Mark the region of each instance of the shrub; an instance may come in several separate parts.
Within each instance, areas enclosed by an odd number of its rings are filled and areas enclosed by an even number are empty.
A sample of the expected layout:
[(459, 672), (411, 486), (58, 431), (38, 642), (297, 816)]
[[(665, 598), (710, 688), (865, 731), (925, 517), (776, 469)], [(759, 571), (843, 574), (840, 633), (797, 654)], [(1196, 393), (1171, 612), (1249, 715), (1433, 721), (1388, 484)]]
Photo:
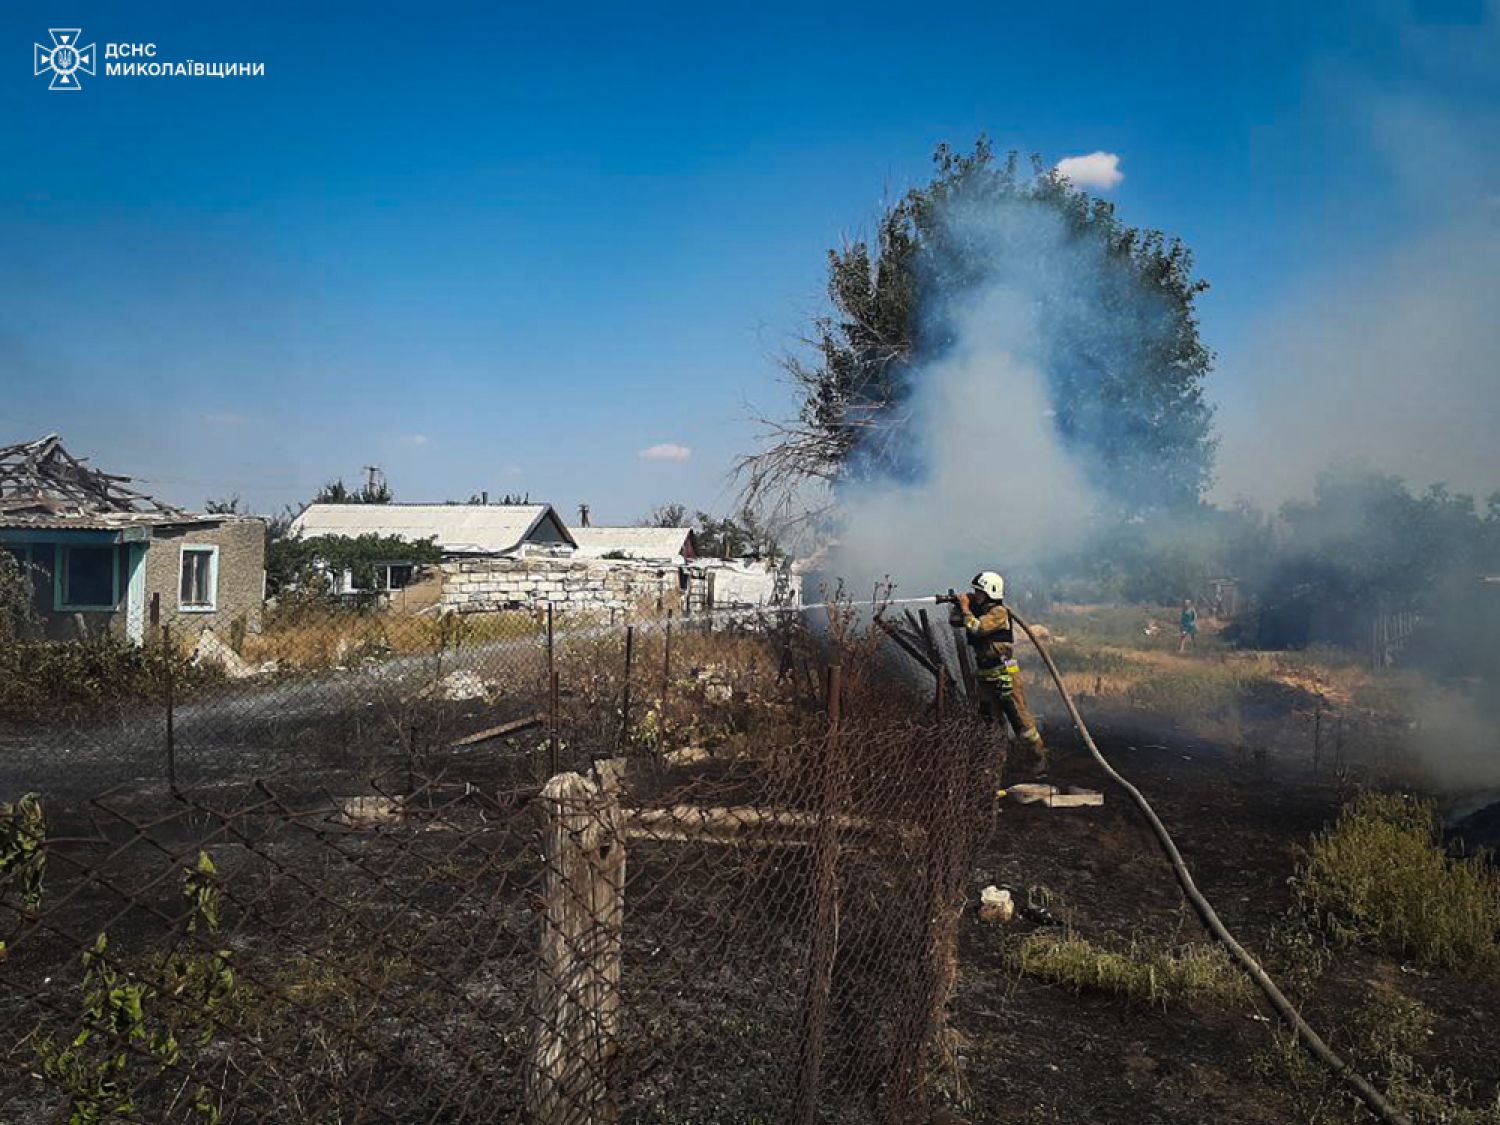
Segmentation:
[(33, 593), (30, 573), (10, 551), (0, 550), (0, 643), (13, 642), (30, 636), (35, 632), (37, 624), (33, 606)]
[(195, 665), (176, 652), (169, 652), (160, 645), (139, 646), (114, 636), (103, 636), (80, 642), (44, 641), (16, 641), (0, 644), (0, 715), (28, 715), (75, 706), (134, 702), (161, 698), (169, 668), (174, 678), (174, 687), (183, 694), (222, 678), (222, 671), (211, 665)]
[(1436, 969), (1494, 969), (1497, 959), (1496, 935), (1500, 928), (1500, 880), (1481, 857), (1451, 859), (1442, 851), (1432, 806), (1390, 795), (1366, 793), (1345, 807), (1334, 826), (1315, 837), (1298, 868), (1298, 896), (1305, 909), (1339, 941), (1369, 943)]

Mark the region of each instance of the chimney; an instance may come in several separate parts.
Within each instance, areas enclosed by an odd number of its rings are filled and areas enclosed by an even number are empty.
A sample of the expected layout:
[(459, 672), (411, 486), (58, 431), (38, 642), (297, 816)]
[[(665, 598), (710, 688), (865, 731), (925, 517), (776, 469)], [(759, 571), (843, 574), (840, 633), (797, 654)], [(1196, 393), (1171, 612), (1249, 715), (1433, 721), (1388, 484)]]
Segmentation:
[(584, 502), (579, 505), (579, 526), (583, 528), (587, 528), (591, 526), (590, 521), (590, 506)]

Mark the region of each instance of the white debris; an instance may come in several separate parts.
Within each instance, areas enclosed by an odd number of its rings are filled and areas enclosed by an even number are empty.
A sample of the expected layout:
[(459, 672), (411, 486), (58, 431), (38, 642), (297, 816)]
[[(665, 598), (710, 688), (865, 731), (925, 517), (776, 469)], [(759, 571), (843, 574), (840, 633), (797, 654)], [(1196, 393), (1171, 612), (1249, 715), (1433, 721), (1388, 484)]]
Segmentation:
[(1010, 891), (990, 885), (981, 890), (979, 916), (982, 921), (994, 923), (1008, 923), (1013, 919), (1015, 912), (1015, 905)]
[(204, 629), (199, 635), (193, 654), (194, 663), (217, 665), (230, 679), (242, 679), (255, 675), (260, 670), (253, 666), (237, 653), (230, 645), (218, 638), (212, 629)]
[(397, 823), (405, 818), (404, 808), (400, 799), (383, 796), (358, 796), (336, 799), (339, 809), (334, 822), (356, 828), (365, 828)]
[(674, 767), (697, 764), (708, 760), (711, 754), (705, 749), (698, 746), (689, 746), (669, 751), (662, 755), (663, 764)]
[(1045, 800), (1057, 794), (1058, 790), (1053, 786), (1043, 783), (1020, 783), (1008, 787), (1005, 791), (1006, 795), (1010, 797), (1018, 803), (1027, 804)]
[(440, 682), (439, 692), (445, 700), (456, 702), (484, 698), (487, 694), (489, 684), (475, 672), (460, 670), (449, 673)]

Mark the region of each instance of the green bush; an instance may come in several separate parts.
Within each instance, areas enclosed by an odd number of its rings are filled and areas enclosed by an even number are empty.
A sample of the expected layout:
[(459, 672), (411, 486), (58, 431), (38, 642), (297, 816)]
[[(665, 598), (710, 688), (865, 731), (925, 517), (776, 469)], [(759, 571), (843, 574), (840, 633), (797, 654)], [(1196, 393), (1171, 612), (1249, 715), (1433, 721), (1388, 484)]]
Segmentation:
[(1297, 888), (1302, 906), (1340, 942), (1372, 944), (1430, 967), (1451, 970), (1496, 968), (1496, 936), (1500, 929), (1500, 880), (1482, 858), (1451, 859), (1442, 851), (1432, 806), (1394, 796), (1367, 792), (1345, 807), (1334, 826), (1315, 837), (1299, 866)]

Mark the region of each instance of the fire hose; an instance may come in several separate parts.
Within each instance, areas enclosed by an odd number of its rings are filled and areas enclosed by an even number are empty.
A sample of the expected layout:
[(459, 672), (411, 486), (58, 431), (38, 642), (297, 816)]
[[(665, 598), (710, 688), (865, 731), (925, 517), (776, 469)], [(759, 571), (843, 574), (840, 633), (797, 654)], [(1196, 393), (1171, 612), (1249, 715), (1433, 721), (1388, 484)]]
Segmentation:
[(1146, 819), (1169, 860), (1182, 891), (1209, 932), (1225, 948), (1264, 995), (1286, 1025), (1313, 1056), (1349, 1087), (1378, 1118), (1392, 1125), (1413, 1125), (1410, 1119), (1387, 1100), (1385, 1096), (1330, 1047), (1302, 1017), (1250, 953), (1236, 940), (1196, 885), (1174, 841), (1142, 792), (1113, 768), (1098, 749), (1049, 652), (1029, 626), (1012, 609), (1010, 619), (1024, 631), (1043, 660), (1090, 754), (1109, 778), (1125, 790)]

